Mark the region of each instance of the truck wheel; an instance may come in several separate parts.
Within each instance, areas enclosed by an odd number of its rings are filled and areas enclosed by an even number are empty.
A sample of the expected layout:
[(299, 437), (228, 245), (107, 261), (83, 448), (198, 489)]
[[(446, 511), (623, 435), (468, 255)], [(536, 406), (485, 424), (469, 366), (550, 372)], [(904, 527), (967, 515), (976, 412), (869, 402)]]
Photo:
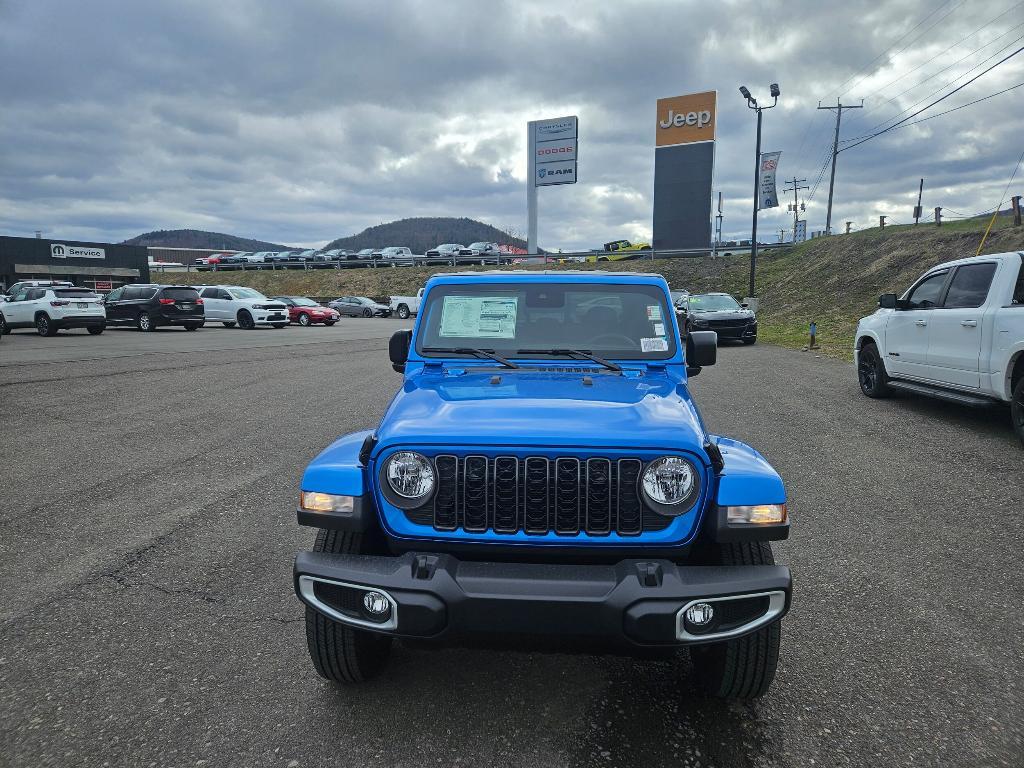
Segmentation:
[(47, 337), (54, 336), (57, 332), (57, 326), (46, 313), (40, 313), (36, 318), (35, 323), (38, 335)]
[(237, 317), (240, 328), (247, 330), (251, 330), (255, 328), (255, 323), (250, 313), (246, 310), (240, 310)]
[(858, 356), (858, 379), (862, 393), (871, 398), (886, 397), (889, 393), (888, 383), (889, 379), (878, 351), (874, 343), (867, 342), (862, 347)]
[(1024, 444), (1024, 376), (1022, 376), (1015, 386), (1011, 402), (1011, 415), (1015, 431), (1023, 446)]
[(185, 323), (184, 327), (186, 331), (195, 331), (201, 326), (197, 323)]
[(403, 303), (398, 306), (397, 310), (397, 314), (399, 318), (405, 320), (410, 316), (410, 312), (408, 306)]
[[(727, 699), (747, 700), (761, 697), (767, 692), (774, 678), (778, 661), (781, 636), (780, 621), (776, 621), (752, 634), (733, 640), (701, 646), (695, 646), (690, 649), (697, 685), (706, 695)], [(769, 565), (775, 562), (768, 542), (744, 542), (733, 544), (712, 545), (709, 560), (718, 565)]]
[[(337, 683), (359, 683), (377, 676), (387, 664), (392, 646), (392, 637), (353, 628), (328, 618), (307, 606), (305, 616), (307, 644), (314, 667), (321, 677)], [(368, 540), (363, 534), (323, 529), (319, 529), (313, 551), (337, 554), (368, 554), (370, 549)]]

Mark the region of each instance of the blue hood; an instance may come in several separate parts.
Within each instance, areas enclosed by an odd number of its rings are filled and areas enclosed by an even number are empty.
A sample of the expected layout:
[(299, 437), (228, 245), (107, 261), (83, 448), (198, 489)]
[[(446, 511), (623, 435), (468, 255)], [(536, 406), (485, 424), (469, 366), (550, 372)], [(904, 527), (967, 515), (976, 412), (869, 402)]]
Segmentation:
[(378, 432), (378, 449), (399, 445), (475, 445), (562, 446), (689, 449), (701, 455), (705, 428), (683, 382), (666, 369), (649, 369), (620, 376), (593, 369), (586, 372), (593, 384), (584, 384), (584, 373), (547, 372), (543, 368), (517, 371), (488, 368), (484, 373), (471, 366), (463, 368), (423, 369), (408, 377), (391, 403)]

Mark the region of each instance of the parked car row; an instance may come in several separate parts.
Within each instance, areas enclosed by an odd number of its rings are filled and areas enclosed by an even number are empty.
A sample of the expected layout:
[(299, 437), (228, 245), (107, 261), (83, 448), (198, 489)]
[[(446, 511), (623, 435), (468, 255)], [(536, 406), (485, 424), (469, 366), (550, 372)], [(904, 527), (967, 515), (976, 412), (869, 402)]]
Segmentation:
[(390, 246), (376, 249), (368, 248), (356, 251), (345, 249), (331, 249), (322, 251), (315, 249), (273, 252), (269, 251), (215, 254), (195, 260), (194, 265), (198, 271), (240, 268), (285, 268), (330, 267), (340, 262), (377, 262), (392, 265), (418, 265), (431, 263), (466, 264), (498, 264), (511, 262), (511, 255), (503, 252), (496, 242), (474, 242), (468, 246), (452, 243), (442, 244), (419, 256), (406, 246)]
[(101, 334), (108, 326), (129, 326), (148, 332), (163, 327), (177, 326), (193, 332), (209, 322), (218, 322), (229, 328), (251, 329), (261, 325), (281, 329), (290, 323), (306, 326), (318, 324), (333, 326), (343, 315), (355, 317), (389, 317), (392, 313), (391, 308), (366, 297), (344, 296), (325, 307), (307, 296), (280, 296), (269, 298), (255, 289), (243, 286), (221, 285), (185, 286), (181, 285), (133, 284), (120, 287), (103, 296), (90, 289), (59, 281), (24, 281), (13, 285), (9, 292), (0, 296), (0, 334), (5, 335), (18, 328), (35, 328), (40, 335), (52, 336), (62, 329), (85, 328), (93, 335)]

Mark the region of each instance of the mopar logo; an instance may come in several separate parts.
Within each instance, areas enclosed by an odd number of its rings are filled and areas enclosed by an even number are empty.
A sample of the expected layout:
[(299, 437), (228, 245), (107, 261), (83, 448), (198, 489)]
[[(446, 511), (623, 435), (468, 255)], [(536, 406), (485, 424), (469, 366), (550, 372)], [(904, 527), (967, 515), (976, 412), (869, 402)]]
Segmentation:
[(51, 257), (56, 258), (64, 258), (66, 254), (65, 253), (65, 246), (60, 244), (51, 244)]

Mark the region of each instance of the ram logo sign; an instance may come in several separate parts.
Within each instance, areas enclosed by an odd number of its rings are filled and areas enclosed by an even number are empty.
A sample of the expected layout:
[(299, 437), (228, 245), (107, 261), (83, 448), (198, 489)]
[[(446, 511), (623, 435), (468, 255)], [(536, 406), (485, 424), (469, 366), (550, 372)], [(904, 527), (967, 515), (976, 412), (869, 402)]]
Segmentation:
[(50, 245), (51, 257), (60, 259), (73, 258), (105, 259), (105, 250), (101, 248), (72, 246), (54, 243)]

